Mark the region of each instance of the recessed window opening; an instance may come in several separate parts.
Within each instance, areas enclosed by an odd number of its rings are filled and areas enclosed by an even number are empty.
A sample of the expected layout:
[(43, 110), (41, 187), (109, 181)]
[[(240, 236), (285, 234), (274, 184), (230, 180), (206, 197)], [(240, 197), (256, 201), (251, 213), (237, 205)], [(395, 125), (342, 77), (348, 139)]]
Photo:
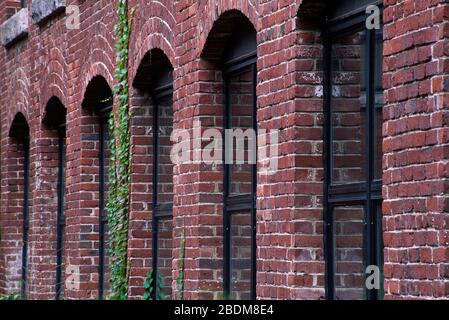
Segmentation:
[[(257, 34), (251, 22), (240, 12), (233, 10), (225, 13), (215, 22), (207, 41), (202, 55), (203, 59), (216, 63), (221, 72), (223, 81), (223, 131), (231, 131), (235, 133), (239, 130), (248, 134), (244, 139), (244, 143), (238, 143), (235, 135), (224, 134), (224, 146), (232, 145), (232, 154), (226, 154), (227, 148), (223, 148), (223, 160), (231, 157), (232, 161), (225, 161), (224, 166), (223, 193), (223, 264), (223, 291), (226, 298), (242, 300), (256, 298), (256, 203), (257, 167), (254, 160), (248, 158), (256, 157), (255, 146), (257, 134), (257, 98), (256, 94), (257, 74)], [(236, 161), (236, 155), (243, 152), (245, 156), (244, 161)]]
[(14, 142), (17, 148), (17, 165), (18, 163), (17, 171), (21, 180), (18, 186), (17, 191), (22, 193), (22, 251), (21, 274), (21, 295), (25, 300), (27, 295), (28, 273), (28, 251), (29, 229), (29, 187), (30, 179), (29, 175), (30, 165), (30, 130), (27, 121), (22, 113), (18, 113), (14, 119), (9, 132), (9, 137), (14, 139)]
[(173, 236), (173, 164), (170, 157), (172, 147), (171, 136), (173, 129), (173, 68), (167, 57), (161, 49), (154, 49), (146, 54), (137, 71), (133, 86), (150, 94), (152, 102), (152, 183), (153, 187), (152, 198), (152, 265), (154, 290), (152, 299), (157, 300), (171, 299), (172, 294), (171, 286), (172, 280)]
[(87, 88), (83, 103), (83, 107), (92, 110), (96, 116), (98, 121), (98, 152), (99, 184), (99, 197), (98, 201), (99, 205), (99, 241), (98, 284), (98, 293), (99, 299), (104, 299), (107, 291), (108, 275), (107, 269), (108, 265), (107, 243), (108, 241), (107, 211), (106, 207), (107, 199), (108, 177), (109, 157), (109, 131), (108, 122), (113, 105), (113, 98), (112, 91), (104, 78), (100, 76), (96, 76), (90, 82)]
[(326, 237), (326, 290), (328, 299), (381, 299), (383, 295), (383, 279), (378, 279), (380, 286), (379, 290), (366, 287), (367, 266), (375, 266), (379, 268), (379, 276), (382, 277), (383, 261), (381, 194), (382, 162), (382, 97), (382, 29), (367, 29), (365, 24), (366, 18), (365, 7), (373, 1), (344, 1), (333, 7), (323, 34), (325, 46), (325, 171), (326, 182), (325, 203)]
[(66, 116), (67, 110), (58, 98), (52, 97), (47, 104), (46, 111), (43, 121), (44, 125), (50, 130), (57, 131), (58, 141), (58, 156), (57, 191), (57, 217), (56, 221), (57, 225), (56, 256), (56, 264), (55, 299), (57, 300), (61, 299), (62, 294), (64, 287), (64, 277), (63, 273), (64, 257), (64, 242), (65, 220), (65, 181), (66, 159)]

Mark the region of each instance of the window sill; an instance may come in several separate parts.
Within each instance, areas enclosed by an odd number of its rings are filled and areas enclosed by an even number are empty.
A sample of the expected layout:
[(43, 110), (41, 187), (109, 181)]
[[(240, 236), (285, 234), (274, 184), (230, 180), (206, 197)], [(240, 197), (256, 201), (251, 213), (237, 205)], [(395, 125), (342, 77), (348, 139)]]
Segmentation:
[(10, 46), (17, 41), (27, 36), (28, 32), (28, 8), (23, 8), (5, 22), (0, 26), (0, 38), (2, 46)]
[(50, 19), (64, 10), (66, 5), (66, 0), (33, 0), (30, 9), (31, 13), (31, 17), (34, 24), (40, 24)]

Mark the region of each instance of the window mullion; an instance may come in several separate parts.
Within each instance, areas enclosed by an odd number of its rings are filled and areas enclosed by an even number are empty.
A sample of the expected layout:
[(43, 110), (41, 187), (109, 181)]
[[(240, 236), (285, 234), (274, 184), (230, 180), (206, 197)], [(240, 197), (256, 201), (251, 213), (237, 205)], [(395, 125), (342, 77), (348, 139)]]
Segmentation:
[[(251, 274), (251, 297), (254, 301), (257, 297), (256, 295), (257, 281), (257, 243), (256, 239), (257, 233), (257, 219), (256, 215), (257, 197), (257, 149), (258, 128), (257, 117), (257, 66), (254, 62), (251, 67), (252, 73), (252, 84), (253, 106), (252, 123), (255, 133), (256, 141), (252, 143), (255, 144), (255, 148), (252, 150), (256, 153), (255, 155), (256, 163), (252, 165), (252, 194), (251, 198), (252, 202), (251, 211), (252, 231), (251, 246)], [(252, 148), (251, 144), (249, 147)]]
[(223, 264), (224, 262), (223, 271), (223, 289), (225, 296), (229, 296), (230, 292), (231, 272), (230, 259), (231, 261), (230, 240), (230, 229), (231, 215), (228, 211), (227, 204), (230, 192), (230, 165), (226, 163), (227, 156), (226, 151), (227, 139), (226, 130), (230, 129), (231, 119), (230, 94), (230, 77), (223, 71), (223, 76), (224, 84), (223, 88), (225, 105), (224, 108), (224, 117), (223, 122), (224, 128), (223, 168), (224, 166), (223, 188), (224, 192), (223, 211), (224, 246), (223, 251), (224, 255)]
[(61, 284), (62, 280), (63, 248), (64, 229), (65, 225), (64, 208), (65, 182), (65, 125), (59, 128), (58, 136), (59, 144), (59, 155), (58, 159), (59, 163), (58, 168), (58, 185), (57, 189), (58, 195), (57, 222), (57, 254), (56, 277), (56, 299), (59, 300), (60, 299), (62, 286)]
[(102, 114), (99, 119), (99, 298), (104, 299), (105, 257), (105, 190), (105, 158), (106, 154), (105, 149), (106, 148), (105, 143), (106, 136), (105, 131), (107, 127), (107, 119), (106, 115)]
[(325, 199), (324, 208), (325, 234), (324, 232), (325, 254), (325, 265), (326, 269), (325, 276), (325, 288), (326, 298), (331, 300), (335, 299), (335, 291), (334, 262), (334, 258), (333, 254), (334, 250), (334, 246), (333, 239), (334, 235), (333, 228), (333, 207), (329, 202), (332, 171), (332, 146), (331, 113), (331, 101), (332, 83), (331, 79), (332, 73), (332, 45), (330, 40), (324, 32), (323, 36), (324, 42), (324, 68), (325, 72), (324, 95), (324, 115), (325, 119), (324, 134), (324, 138), (323, 136), (325, 146), (323, 155), (324, 161), (324, 176), (326, 177), (325, 182), (324, 195)]
[[(366, 71), (368, 76), (366, 78), (368, 82), (366, 85), (367, 89), (367, 103), (366, 114), (367, 118), (366, 139), (366, 146), (367, 164), (368, 168), (366, 181), (367, 195), (366, 213), (367, 217), (366, 240), (365, 244), (366, 256), (366, 266), (375, 264), (376, 258), (376, 244), (375, 221), (375, 209), (373, 206), (371, 184), (374, 174), (374, 143), (373, 139), (374, 135), (374, 119), (375, 97), (375, 33), (371, 30), (367, 30), (366, 57), (367, 62)], [(371, 300), (376, 298), (372, 291), (373, 290), (366, 290), (367, 298)]]
[(23, 236), (22, 262), (22, 275), (21, 294), (23, 298), (26, 298), (27, 282), (28, 256), (28, 250), (29, 228), (29, 161), (30, 163), (29, 154), (29, 138), (25, 137), (23, 144), (24, 151), (23, 178)]
[(153, 285), (153, 299), (157, 301), (158, 293), (157, 295), (158, 281), (158, 225), (159, 221), (158, 214), (158, 177), (159, 143), (159, 100), (153, 95), (153, 105), (154, 103), (153, 112), (153, 173), (152, 181), (153, 183), (153, 197), (152, 202), (153, 206), (152, 225), (152, 251), (153, 249), (152, 255)]

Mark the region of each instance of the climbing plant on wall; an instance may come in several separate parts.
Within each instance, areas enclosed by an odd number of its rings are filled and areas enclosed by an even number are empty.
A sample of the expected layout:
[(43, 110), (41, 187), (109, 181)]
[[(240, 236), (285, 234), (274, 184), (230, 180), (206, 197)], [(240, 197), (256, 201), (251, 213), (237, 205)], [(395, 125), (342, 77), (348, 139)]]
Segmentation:
[(109, 179), (110, 187), (107, 207), (108, 211), (110, 270), (110, 299), (119, 300), (126, 300), (128, 289), (128, 260), (127, 256), (128, 236), (128, 228), (130, 189), (130, 128), (128, 71), (129, 53), (129, 42), (131, 29), (132, 11), (128, 12), (128, 0), (118, 0), (117, 7), (117, 20), (114, 31), (117, 38), (115, 47), (116, 53), (115, 85), (113, 91), (117, 104), (109, 119), (109, 130), (111, 135), (110, 144), (110, 160)]

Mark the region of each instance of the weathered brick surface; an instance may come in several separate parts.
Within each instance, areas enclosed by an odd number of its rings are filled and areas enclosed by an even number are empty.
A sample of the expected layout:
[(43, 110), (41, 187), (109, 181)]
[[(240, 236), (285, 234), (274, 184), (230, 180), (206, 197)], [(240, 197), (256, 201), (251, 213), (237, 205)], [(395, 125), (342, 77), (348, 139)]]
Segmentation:
[[(186, 0), (170, 1), (129, 0), (130, 6), (135, 8), (132, 27), (129, 74), (132, 82), (145, 55), (153, 49), (161, 49), (174, 68), (173, 128), (193, 131), (194, 120), (201, 120), (203, 127), (222, 126), (223, 99), (220, 64), (202, 57), (212, 57), (224, 49), (208, 45), (207, 41), (219, 21), (225, 25), (245, 18), (257, 31), (257, 120), (260, 129), (280, 129), (278, 171), (273, 175), (258, 174), (257, 203), (257, 297), (272, 299), (319, 299), (324, 297), (323, 210), (323, 45), (321, 37), (322, 13), (317, 1), (248, 0), (244, 1)], [(98, 122), (92, 111), (81, 106), (92, 79), (101, 76), (112, 88), (115, 59), (113, 26), (115, 22), (114, 0), (69, 0), (66, 5), (77, 4), (81, 11), (81, 29), (70, 30), (65, 27), (66, 15), (58, 15), (41, 25), (30, 24), (28, 37), (0, 51), (1, 135), (0, 293), (19, 289), (21, 234), (20, 175), (15, 167), (20, 163), (17, 143), (7, 135), (15, 114), (22, 112), (30, 125), (30, 192), (29, 297), (33, 299), (54, 298), (56, 229), (55, 134), (42, 125), (46, 103), (55, 95), (67, 107), (67, 143), (65, 264), (80, 267), (80, 289), (65, 289), (64, 296), (69, 299), (97, 297), (98, 256)], [(446, 58), (448, 5), (443, 1), (385, 0), (384, 71), (385, 102), (383, 132), (383, 148), (385, 271), (386, 298), (445, 297), (449, 295), (448, 275), (447, 164), (447, 65)], [(223, 244), (222, 195), (223, 169), (195, 162), (174, 166), (174, 214), (172, 239), (164, 232), (166, 247), (173, 247), (171, 280), (176, 279), (181, 232), (186, 230), (185, 299), (219, 298), (222, 287)], [(130, 273), (129, 294), (132, 299), (142, 298), (145, 275), (151, 269), (152, 239), (151, 221), (152, 181), (152, 102), (149, 94), (131, 87), (132, 178), (129, 241)], [(19, 4), (13, 1), (1, 1), (0, 6), (1, 24)], [(165, 279), (171, 279), (164, 268)]]
[(384, 12), (384, 74), (385, 100), (383, 133), (384, 165), (383, 176), (384, 188), (383, 192), (385, 200), (383, 204), (385, 252), (385, 290), (387, 298), (447, 298), (449, 293), (448, 271), (449, 253), (448, 249), (449, 237), (447, 167), (448, 145), (448, 77), (447, 52), (443, 48), (447, 47), (448, 23), (449, 8), (446, 1), (386, 1), (387, 7)]

